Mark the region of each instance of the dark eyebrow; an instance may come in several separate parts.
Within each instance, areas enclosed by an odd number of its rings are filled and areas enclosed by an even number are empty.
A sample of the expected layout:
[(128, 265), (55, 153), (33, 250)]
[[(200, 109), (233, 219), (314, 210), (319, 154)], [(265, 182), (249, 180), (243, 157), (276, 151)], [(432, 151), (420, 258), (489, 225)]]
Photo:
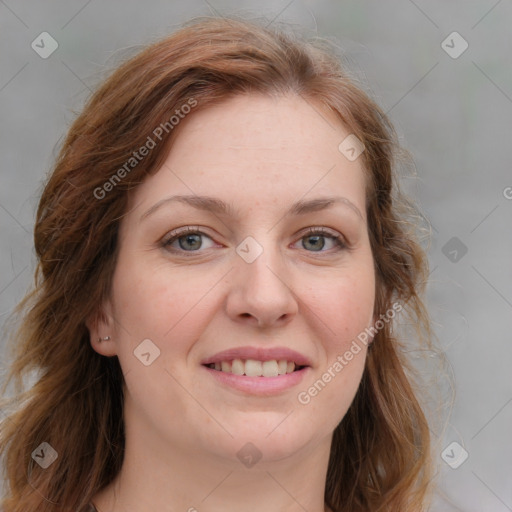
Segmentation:
[[(160, 200), (147, 210), (140, 218), (141, 221), (149, 216), (165, 204), (173, 202), (178, 202), (188, 205), (197, 209), (211, 212), (219, 215), (232, 216), (236, 213), (230, 205), (219, 199), (207, 196), (187, 195), (175, 195)], [(354, 212), (363, 220), (364, 219), (359, 209), (348, 198), (337, 196), (332, 196), (307, 200), (300, 200), (293, 204), (285, 215), (300, 215), (320, 211), (339, 204), (348, 206)]]

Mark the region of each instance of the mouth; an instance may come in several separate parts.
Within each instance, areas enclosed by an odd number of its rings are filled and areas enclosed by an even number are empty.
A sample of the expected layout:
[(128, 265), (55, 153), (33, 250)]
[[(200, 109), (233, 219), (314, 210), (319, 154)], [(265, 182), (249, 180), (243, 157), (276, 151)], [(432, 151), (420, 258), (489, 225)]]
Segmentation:
[(307, 367), (307, 365), (300, 365), (292, 361), (284, 359), (276, 359), (263, 361), (254, 359), (237, 359), (219, 361), (202, 365), (208, 368), (214, 370), (224, 373), (240, 376), (269, 378), (289, 374), (299, 371)]
[(246, 346), (244, 347), (234, 347), (220, 352), (201, 361), (201, 365), (206, 371), (221, 388), (231, 390), (244, 395), (275, 396), (288, 391), (298, 386), (312, 370), (313, 363), (307, 356), (287, 347), (266, 347)]

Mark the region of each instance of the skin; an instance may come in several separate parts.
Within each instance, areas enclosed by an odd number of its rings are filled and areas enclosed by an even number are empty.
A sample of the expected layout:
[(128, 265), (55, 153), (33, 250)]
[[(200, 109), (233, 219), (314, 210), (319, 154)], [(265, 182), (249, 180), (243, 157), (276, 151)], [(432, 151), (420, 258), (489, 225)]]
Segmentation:
[[(365, 181), (361, 158), (350, 162), (337, 148), (350, 132), (336, 119), (311, 102), (294, 95), (274, 97), (244, 95), (193, 113), (183, 120), (165, 164), (134, 191), (128, 213), (121, 221), (118, 258), (110, 299), (101, 306), (107, 319), (89, 325), (92, 348), (104, 356), (118, 356), (125, 378), (126, 453), (122, 469), (116, 480), (92, 499), (101, 512), (165, 510), (211, 512), (325, 511), (324, 490), (332, 434), (353, 400), (364, 369), (366, 346), (306, 405), (298, 402), (297, 393), (308, 389), (347, 350), (358, 334), (371, 324), (375, 295), (375, 277), (365, 213)], [(222, 385), (200, 366), (201, 360), (229, 348), (248, 345), (262, 347), (285, 346), (301, 352), (313, 362), (308, 373), (299, 385), (270, 397), (255, 396)], [(162, 199), (175, 194), (209, 195), (231, 204), (237, 215), (219, 215), (176, 202), (166, 203), (141, 220), (141, 216)], [(288, 208), (299, 199), (306, 200), (335, 195), (350, 200), (360, 214), (344, 204), (311, 213), (284, 216)], [(161, 355), (146, 367), (132, 352), (146, 338), (159, 348)], [(247, 236), (253, 236), (264, 252), (249, 264), (235, 250)], [(207, 236), (176, 239), (169, 250), (161, 240), (173, 230), (188, 226), (197, 228)], [(331, 237), (304, 236), (306, 229), (322, 227), (343, 236), (350, 249), (339, 249)], [(250, 469), (240, 462), (236, 453), (250, 441), (262, 456)], [(112, 339), (98, 343), (98, 336)]]

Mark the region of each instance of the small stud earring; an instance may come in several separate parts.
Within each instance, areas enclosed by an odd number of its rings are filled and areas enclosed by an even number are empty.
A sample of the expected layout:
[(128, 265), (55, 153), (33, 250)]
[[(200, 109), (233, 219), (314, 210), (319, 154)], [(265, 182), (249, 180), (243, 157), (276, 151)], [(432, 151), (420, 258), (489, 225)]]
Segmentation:
[(98, 342), (107, 341), (111, 340), (111, 337), (109, 336), (104, 337), (102, 338), (103, 337), (98, 338)]

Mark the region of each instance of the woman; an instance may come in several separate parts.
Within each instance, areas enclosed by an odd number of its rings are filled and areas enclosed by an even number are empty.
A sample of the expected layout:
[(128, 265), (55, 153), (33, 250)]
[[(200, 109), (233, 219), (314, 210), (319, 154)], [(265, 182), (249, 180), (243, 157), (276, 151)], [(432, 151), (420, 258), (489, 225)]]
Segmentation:
[(192, 22), (168, 38), (154, 44), (120, 66), (96, 92), (71, 127), (43, 193), (35, 224), (35, 245), (39, 263), (35, 289), (19, 307), (26, 313), (15, 341), (16, 354), (10, 375), (18, 380), (31, 369), (40, 371), (35, 386), (15, 398), (22, 402), (2, 424), (0, 449), (4, 456), (8, 491), (2, 503), (5, 512), (92, 510), (103, 512), (162, 510), (214, 511), (307, 510), (311, 512), (424, 511), (431, 476), (429, 428), (412, 386), (396, 330), (399, 315), (409, 315), (427, 347), (430, 342), (429, 321), (419, 294), (427, 274), (426, 257), (406, 223), (409, 205), (399, 192), (393, 168), (397, 140), (384, 112), (348, 79), (336, 56), (324, 46), (244, 20), (215, 18)]

